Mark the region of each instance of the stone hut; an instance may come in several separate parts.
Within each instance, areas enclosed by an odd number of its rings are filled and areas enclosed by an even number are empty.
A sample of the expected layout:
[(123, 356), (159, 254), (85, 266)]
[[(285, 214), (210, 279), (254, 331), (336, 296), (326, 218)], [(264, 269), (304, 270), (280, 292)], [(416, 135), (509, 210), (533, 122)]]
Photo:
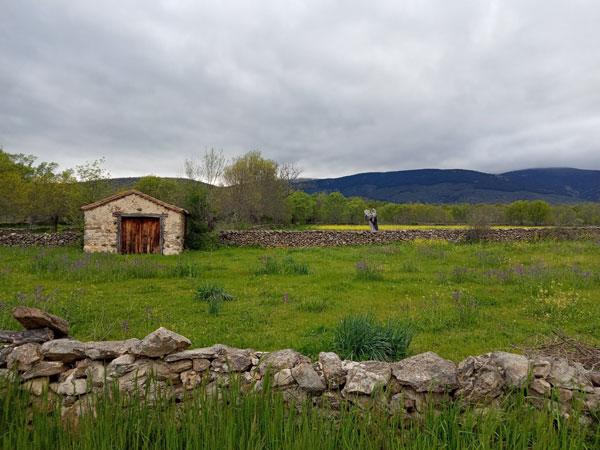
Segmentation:
[(162, 201), (136, 190), (129, 190), (81, 207), (84, 213), (84, 251), (89, 252), (128, 253), (155, 253), (167, 255), (179, 254), (184, 249), (186, 210)]

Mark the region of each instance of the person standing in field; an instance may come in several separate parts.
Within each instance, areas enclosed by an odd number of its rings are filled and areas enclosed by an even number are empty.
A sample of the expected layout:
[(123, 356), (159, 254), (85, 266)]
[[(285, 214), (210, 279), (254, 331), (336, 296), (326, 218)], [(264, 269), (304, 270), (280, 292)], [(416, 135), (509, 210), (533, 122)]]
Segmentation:
[(364, 212), (365, 216), (365, 220), (369, 221), (370, 228), (372, 232), (377, 231), (378, 231), (378, 227), (377, 216), (376, 210), (374, 208), (370, 210), (368, 209), (367, 208)]

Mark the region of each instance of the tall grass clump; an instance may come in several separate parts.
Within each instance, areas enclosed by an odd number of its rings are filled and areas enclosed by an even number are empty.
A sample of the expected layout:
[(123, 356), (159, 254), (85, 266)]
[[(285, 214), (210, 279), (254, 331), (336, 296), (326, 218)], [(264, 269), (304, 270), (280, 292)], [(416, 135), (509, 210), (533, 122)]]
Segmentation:
[(219, 314), (222, 308), (223, 301), (234, 301), (234, 296), (228, 292), (220, 285), (212, 283), (207, 283), (197, 289), (195, 299), (200, 301), (207, 302), (208, 306), (208, 313), (215, 316)]
[(309, 275), (309, 269), (308, 264), (294, 260), (290, 255), (283, 258), (277, 258), (270, 256), (260, 257), (259, 266), (255, 273), (258, 275)]
[(102, 395), (93, 393), (85, 397), (82, 415), (75, 421), (69, 414), (62, 419), (60, 402), (52, 402), (47, 393), (37, 398), (11, 383), (6, 384), (0, 381), (0, 448), (9, 450), (40, 449), (67, 449), (90, 450), (138, 449), (151, 450), (216, 449), (254, 450), (259, 449), (316, 449), (322, 450), (355, 449), (500, 449), (523, 450), (535, 449), (556, 450), (600, 448), (600, 427), (595, 423), (586, 426), (579, 422), (580, 415), (575, 411), (566, 418), (551, 408), (537, 410), (527, 403), (524, 395), (515, 395), (502, 401), (497, 407), (483, 410), (450, 402), (435, 409), (430, 404), (418, 419), (408, 419), (400, 413), (393, 416), (375, 405), (358, 406), (342, 401), (336, 414), (325, 414), (310, 401), (296, 404), (287, 404), (281, 393), (272, 391), (267, 381), (260, 392), (242, 394), (234, 380), (230, 389), (220, 389), (220, 395), (208, 395), (202, 390), (191, 391), (181, 403), (165, 395), (157, 395), (150, 389), (132, 396), (108, 389)]
[(206, 283), (197, 289), (195, 296), (196, 300), (204, 301), (208, 302), (216, 300), (221, 301), (231, 301), (235, 299), (235, 297), (224, 289), (222, 286), (214, 283)]
[(365, 260), (361, 260), (356, 263), (356, 275), (357, 279), (361, 280), (372, 281), (378, 281), (383, 279), (383, 271), (380, 265)]
[(371, 314), (349, 316), (343, 319), (334, 330), (333, 346), (335, 351), (343, 358), (354, 360), (375, 360), (390, 361), (404, 359), (407, 355), (409, 346), (414, 335), (414, 328), (410, 323), (393, 320), (389, 320), (384, 323), (379, 323)]

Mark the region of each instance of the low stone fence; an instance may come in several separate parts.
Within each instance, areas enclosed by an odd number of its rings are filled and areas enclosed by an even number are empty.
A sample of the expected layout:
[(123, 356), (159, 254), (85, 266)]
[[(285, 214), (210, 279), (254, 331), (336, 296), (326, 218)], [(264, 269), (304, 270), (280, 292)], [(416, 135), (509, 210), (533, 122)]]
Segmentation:
[(54, 233), (37, 233), (26, 230), (14, 229), (0, 229), (0, 246), (15, 246), (19, 247), (42, 246), (67, 246), (79, 244), (82, 237), (81, 232), (71, 231), (66, 231)]
[(585, 422), (592, 423), (595, 411), (600, 407), (600, 372), (588, 370), (580, 364), (553, 357), (537, 357), (530, 359), (522, 355), (500, 352), (468, 357), (458, 364), (442, 358), (433, 352), (422, 353), (396, 362), (342, 360), (336, 353), (320, 352), (317, 362), (291, 349), (266, 353), (248, 349), (238, 349), (219, 344), (204, 348), (189, 349), (191, 343), (187, 338), (161, 327), (144, 338), (119, 341), (81, 342), (68, 337), (69, 324), (62, 319), (35, 308), (17, 307), (12, 314), (28, 330), (12, 332), (0, 332), (0, 377), (18, 376), (22, 387), (37, 396), (49, 391), (62, 403), (62, 412), (69, 417), (77, 417), (97, 394), (116, 384), (122, 392), (131, 393), (146, 389), (184, 401), (190, 391), (205, 389), (210, 394), (216, 394), (230, 386), (233, 378), (237, 378), (243, 391), (261, 390), (267, 376), (271, 376), (273, 389), (281, 391), (285, 399), (296, 402), (311, 401), (319, 407), (336, 409), (345, 401), (362, 404), (375, 401), (391, 414), (404, 414), (408, 417), (418, 417), (432, 401), (434, 405), (456, 401), (491, 406), (517, 389), (526, 390), (527, 398), (538, 407), (554, 406), (565, 416), (576, 403), (583, 409)]
[(518, 241), (532, 241), (542, 239), (570, 240), (595, 238), (600, 240), (600, 227), (546, 228), (468, 229), (438, 229), (384, 230), (376, 232), (364, 231), (348, 231), (326, 230), (291, 231), (256, 230), (224, 231), (220, 232), (220, 240), (223, 244), (237, 246), (278, 247), (327, 247), (351, 245), (386, 244), (401, 241), (409, 241), (421, 239), (429, 240), (433, 239), (454, 242), (476, 241), (480, 240), (501, 242)]

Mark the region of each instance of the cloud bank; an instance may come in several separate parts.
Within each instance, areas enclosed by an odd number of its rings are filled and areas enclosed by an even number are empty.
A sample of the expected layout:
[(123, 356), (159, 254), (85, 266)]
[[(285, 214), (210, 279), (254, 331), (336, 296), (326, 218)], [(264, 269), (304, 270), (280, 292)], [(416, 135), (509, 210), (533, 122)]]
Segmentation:
[(278, 161), (295, 161), (307, 177), (338, 176), (355, 172), (397, 170), (429, 167), (465, 168), (495, 172), (528, 167), (568, 166), (600, 169), (600, 3), (592, 0), (502, 0), (418, 0), (365, 2), (324, 0), (256, 1), (68, 1), (0, 0), (0, 144), (9, 152), (31, 153), (69, 167), (104, 155), (114, 177), (149, 174), (181, 175), (184, 159), (213, 146), (231, 156), (256, 148)]

